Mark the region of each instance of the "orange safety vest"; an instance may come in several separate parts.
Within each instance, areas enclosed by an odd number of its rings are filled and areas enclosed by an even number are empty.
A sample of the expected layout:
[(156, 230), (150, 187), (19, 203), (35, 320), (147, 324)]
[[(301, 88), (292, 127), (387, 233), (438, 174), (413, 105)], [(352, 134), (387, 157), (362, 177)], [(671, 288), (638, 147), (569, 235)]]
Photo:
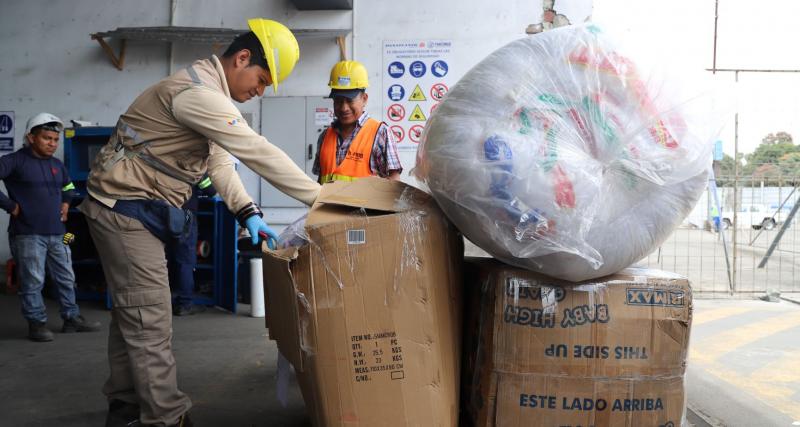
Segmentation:
[(326, 183), (337, 181), (353, 181), (359, 178), (373, 176), (370, 166), (370, 159), (375, 139), (381, 122), (371, 118), (366, 121), (352, 141), (342, 162), (337, 166), (336, 162), (337, 140), (337, 133), (333, 127), (329, 127), (324, 137), (320, 152), (320, 183)]

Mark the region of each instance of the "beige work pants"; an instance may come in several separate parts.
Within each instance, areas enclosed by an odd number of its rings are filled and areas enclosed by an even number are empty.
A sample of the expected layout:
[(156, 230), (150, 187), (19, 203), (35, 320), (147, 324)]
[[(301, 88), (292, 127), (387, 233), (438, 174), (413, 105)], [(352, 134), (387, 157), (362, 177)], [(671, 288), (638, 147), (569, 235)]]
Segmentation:
[(191, 400), (177, 388), (176, 363), (171, 349), (172, 327), (172, 311), (164, 244), (147, 230), (138, 220), (116, 213), (87, 198), (79, 207), (84, 214), (100, 258), (113, 305), (108, 344), (110, 375), (102, 390), (109, 400), (114, 399), (141, 405), (140, 421), (145, 424), (174, 425), (191, 406)]

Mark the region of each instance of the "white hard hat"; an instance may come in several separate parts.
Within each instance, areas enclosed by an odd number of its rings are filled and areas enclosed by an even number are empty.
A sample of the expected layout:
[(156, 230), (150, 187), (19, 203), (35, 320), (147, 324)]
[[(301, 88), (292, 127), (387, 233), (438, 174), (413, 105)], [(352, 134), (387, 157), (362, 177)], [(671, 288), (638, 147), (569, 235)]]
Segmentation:
[(42, 112), (30, 118), (26, 124), (25, 135), (30, 134), (32, 129), (38, 126), (44, 125), (50, 123), (56, 123), (58, 124), (57, 128), (59, 133), (63, 128), (63, 122), (57, 117), (51, 114)]

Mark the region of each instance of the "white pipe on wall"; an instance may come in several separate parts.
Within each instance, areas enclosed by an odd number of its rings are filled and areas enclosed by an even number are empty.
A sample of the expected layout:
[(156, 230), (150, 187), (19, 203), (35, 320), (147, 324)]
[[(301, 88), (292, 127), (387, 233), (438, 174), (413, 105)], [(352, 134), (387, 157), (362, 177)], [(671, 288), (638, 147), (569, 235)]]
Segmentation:
[[(174, 42), (170, 41), (169, 44), (168, 72), (168, 76), (173, 74), (174, 70)], [(175, 17), (178, 1), (179, 0), (170, 0), (170, 12), (169, 25), (170, 27), (174, 26), (175, 22)]]
[(356, 18), (357, 4), (356, 0), (353, 0), (353, 6), (351, 15), (352, 19), (351, 26), (351, 54), (349, 59), (353, 60), (357, 60), (356, 49)]

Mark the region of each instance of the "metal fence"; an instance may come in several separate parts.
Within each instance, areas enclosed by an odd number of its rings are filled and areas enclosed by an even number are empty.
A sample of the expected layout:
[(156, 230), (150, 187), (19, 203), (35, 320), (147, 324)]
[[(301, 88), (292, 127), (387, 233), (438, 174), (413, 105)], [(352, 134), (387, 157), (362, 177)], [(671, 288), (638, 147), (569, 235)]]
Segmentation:
[(646, 266), (675, 272), (687, 276), (693, 283), (694, 292), (705, 297), (728, 296), (751, 298), (756, 294), (762, 294), (772, 289), (785, 293), (800, 292), (800, 231), (798, 226), (799, 214), (789, 221), (790, 215), (800, 199), (800, 188), (796, 187), (797, 180), (779, 176), (768, 178), (719, 176), (717, 180), (717, 193), (721, 209), (716, 222), (712, 191), (706, 191), (688, 218), (662, 245), (639, 263)]

